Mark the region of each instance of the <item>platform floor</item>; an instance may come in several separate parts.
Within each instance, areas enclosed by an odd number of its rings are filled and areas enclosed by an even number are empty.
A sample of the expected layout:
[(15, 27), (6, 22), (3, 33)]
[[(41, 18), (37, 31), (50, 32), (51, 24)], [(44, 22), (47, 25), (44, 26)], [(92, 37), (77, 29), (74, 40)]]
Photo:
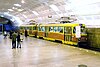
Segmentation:
[(48, 41), (44, 40), (31, 37), (25, 38), (23, 36), (24, 39), (22, 43), (20, 44), (22, 44), (22, 48), (20, 49), (21, 48), (16, 49), (12, 49), (11, 44), (11, 40), (9, 38), (5, 39), (3, 39), (3, 36), (0, 36), (0, 67), (78, 67), (78, 65), (83, 64), (88, 66), (86, 67), (100, 67), (100, 52), (93, 51), (85, 49), (79, 48), (72, 46), (64, 45), (59, 43), (53, 42)]

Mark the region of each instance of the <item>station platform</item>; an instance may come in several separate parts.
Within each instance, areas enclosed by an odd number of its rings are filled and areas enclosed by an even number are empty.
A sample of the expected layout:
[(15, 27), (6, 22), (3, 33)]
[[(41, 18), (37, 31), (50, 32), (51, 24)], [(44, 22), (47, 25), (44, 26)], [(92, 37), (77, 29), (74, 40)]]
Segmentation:
[(35, 37), (30, 37), (24, 38), (26, 37), (22, 36), (23, 40), (23, 42), (21, 42), (22, 46), (21, 50), (20, 48), (12, 49), (11, 41), (12, 40), (7, 37), (5, 40), (1, 34), (0, 39), (0, 67), (79, 67), (79, 65), (86, 65), (88, 67), (100, 67), (100, 52), (98, 52), (90, 50), (85, 49), (72, 46), (66, 45), (59, 43), (48, 41), (40, 39), (34, 38)]

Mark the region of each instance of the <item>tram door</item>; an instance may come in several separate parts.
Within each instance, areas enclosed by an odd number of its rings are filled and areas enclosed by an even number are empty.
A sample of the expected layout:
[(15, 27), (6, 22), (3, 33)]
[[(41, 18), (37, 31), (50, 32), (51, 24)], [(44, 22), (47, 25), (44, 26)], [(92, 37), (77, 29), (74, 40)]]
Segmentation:
[(3, 24), (0, 24), (0, 34), (4, 33), (3, 32)]
[(64, 27), (64, 41), (72, 41), (72, 27)]
[(45, 26), (45, 37), (49, 36), (48, 35), (48, 28), (49, 27)]
[(37, 26), (33, 26), (33, 30), (36, 30), (35, 35), (35, 37), (37, 37), (37, 33), (38, 27)]

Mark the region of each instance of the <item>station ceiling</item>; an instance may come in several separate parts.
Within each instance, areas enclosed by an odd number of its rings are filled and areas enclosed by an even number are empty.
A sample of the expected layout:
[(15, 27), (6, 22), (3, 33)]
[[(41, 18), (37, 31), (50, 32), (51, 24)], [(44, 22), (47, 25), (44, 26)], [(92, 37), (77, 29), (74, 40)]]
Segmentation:
[[(54, 22), (58, 20), (59, 18), (64, 17), (70, 17), (74, 18), (83, 23), (84, 23), (85, 20), (89, 22), (90, 22), (90, 20), (94, 20), (92, 21), (97, 20), (94, 22), (99, 22), (100, 16), (100, 0), (0, 0), (0, 13), (7, 13), (20, 18), (23, 22), (27, 24), (30, 20), (34, 20), (32, 21), (38, 23), (43, 23)], [(91, 23), (87, 23), (89, 24)]]

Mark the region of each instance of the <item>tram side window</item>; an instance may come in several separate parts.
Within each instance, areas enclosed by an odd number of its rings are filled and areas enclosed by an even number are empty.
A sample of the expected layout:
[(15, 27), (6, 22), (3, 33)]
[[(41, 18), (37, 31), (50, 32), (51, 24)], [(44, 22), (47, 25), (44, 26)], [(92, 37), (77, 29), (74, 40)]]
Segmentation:
[(32, 27), (29, 27), (29, 30), (32, 30)]
[(54, 32), (63, 33), (63, 27), (54, 27)]
[(54, 27), (54, 32), (58, 32), (58, 27)]
[(85, 26), (81, 26), (81, 34), (85, 34), (86, 32)]
[(53, 27), (49, 27), (49, 31), (52, 32), (53, 32)]
[(58, 31), (61, 33), (63, 33), (63, 27), (58, 27)]
[(29, 27), (25, 27), (25, 29), (29, 30)]
[(23, 27), (20, 27), (20, 29), (23, 29)]
[(65, 27), (64, 32), (67, 34), (71, 34), (72, 32), (72, 28), (70, 27)]
[(38, 27), (38, 31), (41, 31), (41, 27)]
[(36, 30), (36, 26), (32, 28), (34, 28), (34, 30)]
[(45, 31), (45, 27), (41, 27), (41, 31), (45, 32), (43, 31)]
[(36, 30), (36, 28), (37, 27), (33, 26), (33, 30)]
[(26, 29), (28, 28), (24, 27), (23, 26), (24, 30), (28, 30)]

